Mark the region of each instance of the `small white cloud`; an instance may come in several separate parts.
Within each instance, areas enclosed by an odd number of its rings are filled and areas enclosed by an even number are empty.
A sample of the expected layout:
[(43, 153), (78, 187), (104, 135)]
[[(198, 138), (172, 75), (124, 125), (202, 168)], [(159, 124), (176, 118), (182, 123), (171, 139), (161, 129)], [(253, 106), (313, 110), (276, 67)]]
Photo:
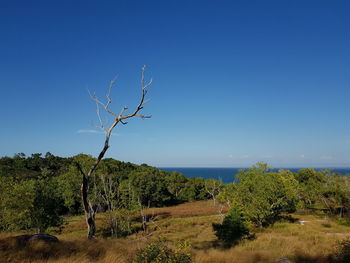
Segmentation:
[(76, 132), (77, 133), (96, 133), (94, 134), (98, 133), (101, 133), (101, 131), (99, 131), (91, 129), (81, 129)]
[[(100, 134), (106, 134), (102, 131), (101, 131), (90, 129), (79, 129), (81, 130), (77, 130), (76, 133), (85, 133)], [(112, 131), (111, 135), (114, 136), (119, 136), (121, 135), (117, 133), (113, 133)]]
[(229, 156), (228, 154), (228, 158), (235, 159), (246, 159), (250, 157), (249, 155), (234, 155), (230, 154)]
[(323, 160), (332, 160), (333, 158), (333, 156), (321, 156), (320, 159)]
[(306, 155), (302, 154), (298, 157), (303, 158), (305, 158), (305, 156)]

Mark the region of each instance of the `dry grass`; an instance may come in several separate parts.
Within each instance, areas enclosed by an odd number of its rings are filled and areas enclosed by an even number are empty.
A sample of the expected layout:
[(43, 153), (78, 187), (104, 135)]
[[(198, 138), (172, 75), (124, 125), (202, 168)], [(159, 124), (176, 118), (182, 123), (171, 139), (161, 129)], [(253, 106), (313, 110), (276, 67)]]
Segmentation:
[[(66, 223), (64, 227), (60, 232), (60, 236), (68, 237), (81, 238), (85, 238), (86, 236), (86, 225), (85, 218), (82, 214), (81, 216), (77, 216), (69, 217), (65, 218)], [(105, 227), (107, 224), (107, 219), (105, 214), (97, 214), (96, 219), (96, 225), (97, 229), (101, 229)]]
[[(197, 202), (192, 202), (181, 204), (176, 206), (160, 208), (151, 208), (146, 211), (146, 214), (150, 215), (155, 214), (153, 215), (158, 215), (162, 218), (171, 217), (187, 217), (191, 216), (210, 215), (218, 214), (220, 211), (221, 207), (217, 206), (219, 205), (214, 205), (213, 201), (195, 201)], [(227, 211), (227, 207), (224, 206), (222, 211), (223, 213)]]
[[(222, 217), (218, 214), (219, 208), (214, 206), (211, 201), (200, 201), (172, 207), (151, 209), (146, 212), (150, 215), (157, 215), (155, 222), (149, 225), (149, 231), (146, 235), (142, 233), (135, 234), (125, 239), (100, 239), (89, 241), (85, 239), (85, 222), (82, 216), (69, 218), (68, 223), (62, 233), (56, 236), (62, 241), (57, 244), (34, 244), (25, 248), (17, 246), (5, 238), (16, 234), (12, 233), (4, 233), (0, 235), (0, 262), (74, 262), (84, 263), (89, 262), (129, 262), (133, 257), (136, 251), (152, 240), (163, 237), (169, 240), (170, 246), (185, 240), (192, 245), (191, 253), (195, 262), (202, 263), (225, 262), (240, 263), (275, 262), (277, 258), (287, 257), (294, 262), (315, 262), (324, 263), (329, 262), (329, 256), (334, 254), (334, 246), (336, 242), (350, 236), (350, 227), (337, 224), (336, 222), (323, 217), (304, 214), (293, 214), (294, 218), (305, 221), (304, 226), (299, 223), (279, 222), (272, 227), (256, 231), (256, 238), (252, 240), (247, 240), (230, 249), (224, 249), (218, 245), (211, 226), (213, 222), (220, 222)], [(97, 221), (98, 228), (105, 224), (105, 216), (100, 214)]]
[(334, 246), (336, 242), (350, 236), (349, 227), (338, 225), (332, 222), (328, 219), (322, 219), (318, 217), (310, 215), (305, 215), (301, 216), (296, 214), (294, 216), (306, 221), (303, 226), (298, 222), (294, 223), (284, 222), (277, 223), (272, 227), (268, 228), (256, 233), (256, 238), (253, 240), (247, 240), (235, 247), (230, 249), (208, 248), (202, 249), (198, 248), (193, 251), (194, 253), (195, 262), (205, 263), (216, 262), (248, 263), (253, 262), (275, 262), (276, 259), (286, 257), (290, 259), (294, 262), (315, 262), (320, 263), (325, 262), (329, 262), (329, 257), (334, 254)]
[(0, 247), (1, 255), (0, 262), (22, 263), (31, 262), (52, 262), (61, 263), (65, 262), (80, 263), (101, 262), (103, 263), (116, 262), (126, 262), (130, 261), (138, 248), (143, 246), (134, 241), (124, 240), (96, 240), (90, 241), (85, 239), (59, 238), (62, 240), (58, 243), (49, 244), (41, 242), (36, 242), (23, 247), (19, 246), (12, 240), (4, 239), (0, 240)]

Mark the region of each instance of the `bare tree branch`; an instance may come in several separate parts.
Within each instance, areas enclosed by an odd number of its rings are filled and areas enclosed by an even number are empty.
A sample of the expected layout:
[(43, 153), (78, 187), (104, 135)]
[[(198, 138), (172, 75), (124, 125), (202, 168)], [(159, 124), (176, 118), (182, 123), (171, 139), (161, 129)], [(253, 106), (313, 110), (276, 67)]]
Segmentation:
[[(106, 134), (104, 145), (97, 158), (93, 164), (90, 168), (87, 173), (82, 170), (80, 164), (78, 168), (83, 177), (81, 188), (81, 192), (84, 210), (88, 227), (88, 238), (90, 239), (94, 237), (96, 229), (95, 224), (95, 216), (96, 212), (89, 200), (88, 195), (88, 187), (89, 179), (96, 169), (109, 147), (109, 143), (110, 137), (114, 128), (119, 122), (124, 125), (128, 124), (125, 120), (136, 116), (143, 119), (152, 117), (139, 114), (139, 111), (143, 109), (143, 105), (150, 100), (145, 100), (145, 96), (149, 87), (150, 87), (152, 83), (152, 79), (145, 85), (145, 74), (146, 66), (143, 66), (141, 72), (141, 95), (140, 100), (138, 104), (133, 113), (127, 115), (123, 115), (128, 108), (129, 107), (124, 106), (118, 115), (109, 108), (112, 103), (111, 95), (111, 91), (115, 83), (116, 78), (111, 81), (109, 85), (108, 91), (106, 95), (107, 102), (105, 103), (99, 100), (95, 94), (92, 95), (88, 89), (90, 97), (96, 104), (96, 111), (100, 126), (99, 128)], [(107, 122), (105, 125), (102, 119), (100, 113), (100, 106), (109, 114), (113, 116), (113, 121), (107, 130)]]
[(110, 98), (111, 91), (116, 81), (117, 77), (116, 77), (110, 82), (109, 87), (107, 95), (106, 93), (107, 102), (104, 107), (107, 112), (112, 115), (116, 120), (117, 116), (117, 115), (109, 109), (109, 107), (112, 102), (111, 97)]
[(125, 124), (129, 123), (122, 120), (120, 121), (123, 125), (127, 125)]
[(147, 92), (147, 90), (152, 84), (152, 78), (146, 85), (145, 82), (145, 72), (146, 68), (145, 64), (142, 68), (141, 75), (141, 92), (142, 90), (141, 97), (139, 103), (133, 113), (132, 113), (128, 115), (121, 115), (124, 113), (125, 109), (125, 106), (122, 110), (121, 113), (118, 117), (119, 121), (122, 120), (134, 117), (135, 116), (141, 117), (142, 119), (146, 118), (150, 118), (150, 116), (139, 115), (138, 112), (143, 109), (143, 105), (149, 101), (146, 100), (145, 102), (145, 96)]

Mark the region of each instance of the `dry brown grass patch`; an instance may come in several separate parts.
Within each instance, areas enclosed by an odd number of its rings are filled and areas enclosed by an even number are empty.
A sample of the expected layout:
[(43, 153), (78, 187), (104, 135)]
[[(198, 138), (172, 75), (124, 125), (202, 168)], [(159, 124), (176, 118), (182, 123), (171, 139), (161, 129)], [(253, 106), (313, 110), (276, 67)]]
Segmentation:
[[(214, 205), (213, 201), (211, 200), (207, 200), (203, 201), (199, 201), (186, 203), (175, 206), (160, 208), (151, 208), (147, 210), (146, 209), (146, 214), (149, 215), (158, 215), (162, 218), (171, 217), (187, 217), (205, 215), (214, 215), (219, 213), (220, 209), (219, 205)], [(227, 210), (227, 207), (225, 206), (222, 211), (224, 214)]]
[(138, 249), (143, 247), (143, 242), (140, 242), (128, 240), (102, 240), (98, 239), (94, 240), (78, 240), (66, 238), (57, 243), (52, 243), (36, 242), (30, 243), (25, 246), (19, 246), (10, 239), (0, 239), (0, 262), (5, 263), (18, 263), (35, 262), (39, 263), (46, 262), (55, 262), (59, 263), (64, 262), (77, 262), (81, 263), (94, 262), (127, 262), (131, 260)]
[[(166, 238), (171, 246), (186, 239), (192, 246), (191, 252), (195, 263), (214, 263), (218, 262), (243, 263), (275, 262), (279, 258), (287, 257), (294, 262), (303, 262), (308, 263), (313, 262), (324, 263), (329, 262), (329, 256), (334, 254), (334, 247), (337, 242), (350, 236), (350, 227), (337, 224), (334, 220), (321, 216), (302, 214), (296, 214), (292, 216), (306, 222), (302, 226), (298, 221), (294, 223), (287, 222), (277, 222), (274, 226), (256, 231), (256, 238), (252, 240), (245, 240), (233, 248), (225, 249), (219, 247), (212, 229), (212, 223), (218, 223), (223, 218), (218, 214), (219, 208), (213, 205), (213, 201), (200, 201), (171, 207), (150, 209), (146, 210), (148, 214), (168, 215), (156, 218), (155, 224), (149, 224), (149, 233), (141, 232), (134, 234), (125, 239), (99, 239), (92, 241), (86, 240), (86, 228), (85, 221), (83, 216), (69, 218), (67, 226), (58, 237), (62, 242), (55, 244), (36, 244), (26, 248), (19, 248), (4, 240), (6, 237), (18, 234), (10, 233), (0, 235), (0, 263), (15, 262), (36, 262), (40, 263), (47, 262), (61, 263), (66, 262), (78, 263), (99, 262), (103, 263), (116, 262), (127, 262), (133, 257), (137, 250), (145, 246), (145, 244), (160, 237)], [(103, 226), (106, 214), (99, 214), (97, 223), (99, 228)]]

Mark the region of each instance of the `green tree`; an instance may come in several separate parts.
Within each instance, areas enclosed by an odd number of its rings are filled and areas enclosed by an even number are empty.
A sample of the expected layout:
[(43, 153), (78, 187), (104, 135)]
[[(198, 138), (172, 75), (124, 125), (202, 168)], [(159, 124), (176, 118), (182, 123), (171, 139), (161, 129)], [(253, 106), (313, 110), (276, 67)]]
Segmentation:
[(165, 178), (159, 171), (155, 170), (148, 171), (132, 172), (130, 175), (130, 180), (135, 196), (139, 201), (141, 205), (146, 206), (157, 206), (155, 207), (163, 206), (171, 200), (171, 196), (167, 188)]
[(258, 226), (267, 225), (274, 222), (282, 212), (291, 212), (295, 211), (298, 201), (298, 184), (291, 172), (282, 170), (278, 172), (274, 172), (265, 164), (259, 163), (251, 168), (250, 168), (245, 171), (241, 170), (237, 175), (238, 182), (235, 188), (236, 192), (234, 195), (234, 203), (238, 204), (244, 213), (252, 222)]
[[(58, 176), (56, 180), (57, 182), (57, 186), (61, 194), (63, 201), (64, 199), (64, 204), (70, 214), (77, 214), (81, 212), (83, 208), (82, 207), (81, 192), (80, 194), (82, 176), (76, 164), (79, 163), (82, 169), (87, 169), (94, 162), (94, 158), (88, 155), (82, 154), (78, 154), (72, 158), (72, 162), (68, 167), (65, 172)], [(94, 188), (96, 180), (95, 174), (91, 178), (89, 187)]]
[(81, 176), (76, 170), (76, 166), (71, 166), (67, 172), (61, 175), (56, 179), (58, 188), (62, 198), (65, 206), (68, 211), (68, 213), (73, 215), (78, 214), (82, 212), (82, 208), (80, 192)]
[(321, 186), (321, 189), (319, 190), (320, 194), (318, 197), (318, 201), (328, 212), (329, 213), (334, 215), (338, 215), (341, 217), (349, 215), (350, 199), (350, 176), (344, 176), (333, 174), (328, 174), (324, 176), (324, 182)]
[(184, 188), (180, 195), (183, 200), (191, 201), (208, 199), (208, 195), (205, 188), (205, 180), (202, 178), (197, 177), (199, 178), (188, 178), (188, 181), (185, 183)]
[(57, 227), (61, 226), (63, 222), (62, 213), (64, 203), (57, 188), (57, 184), (53, 179), (43, 176), (35, 181), (35, 197), (30, 214), (32, 227), (37, 229), (39, 233), (43, 233), (50, 227)]
[(226, 246), (229, 246), (235, 244), (240, 240), (245, 237), (249, 235), (249, 224), (241, 209), (236, 206), (232, 206), (224, 218), (222, 224), (213, 224), (213, 229), (217, 238), (221, 241), (223, 241)]
[(180, 173), (175, 171), (166, 176), (166, 183), (168, 191), (172, 194), (175, 200), (181, 200), (181, 201), (185, 198), (186, 201), (186, 197), (181, 193), (184, 191), (185, 187), (185, 185), (188, 181), (188, 180), (184, 175)]
[(227, 184), (224, 184), (222, 189), (220, 193), (217, 196), (217, 200), (221, 203), (225, 203), (230, 206), (235, 198), (237, 192), (236, 187), (237, 187), (237, 183), (231, 183)]
[(62, 208), (62, 202), (56, 189), (56, 184), (51, 179), (45, 178), (41, 178), (37, 180), (26, 180), (18, 181), (10, 177), (8, 178), (0, 178), (0, 228), (7, 230), (20, 230), (35, 229), (39, 232), (44, 232), (49, 227), (60, 226), (63, 222), (59, 212)]
[(32, 227), (31, 218), (31, 211), (33, 210), (35, 197), (35, 184), (34, 180), (22, 181), (18, 182), (11, 177), (6, 178), (4, 177), (0, 177), (0, 228), (4, 230), (14, 230), (29, 229)]
[(295, 178), (298, 180), (300, 188), (299, 195), (302, 202), (305, 208), (319, 208), (323, 206), (323, 203), (321, 197), (325, 189), (324, 188), (326, 181), (325, 174), (329, 171), (322, 171), (320, 172), (308, 167), (307, 169), (301, 169), (296, 173)]

